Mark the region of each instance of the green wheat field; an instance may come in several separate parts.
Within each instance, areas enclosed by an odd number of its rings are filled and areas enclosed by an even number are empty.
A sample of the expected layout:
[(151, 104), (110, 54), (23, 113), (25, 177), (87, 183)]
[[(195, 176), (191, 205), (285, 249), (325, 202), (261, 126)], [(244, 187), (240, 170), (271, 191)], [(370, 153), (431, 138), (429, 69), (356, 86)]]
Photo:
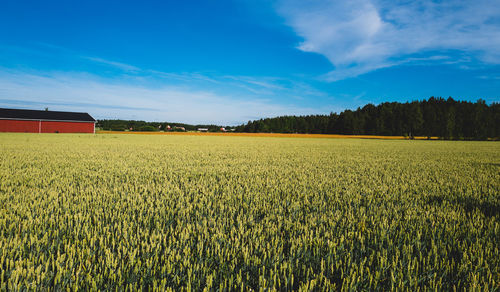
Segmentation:
[(496, 290), (500, 288), (500, 143), (490, 142), (286, 138), (255, 137), (43, 134), (12, 134), (0, 133), (0, 290), (139, 290), (342, 290)]

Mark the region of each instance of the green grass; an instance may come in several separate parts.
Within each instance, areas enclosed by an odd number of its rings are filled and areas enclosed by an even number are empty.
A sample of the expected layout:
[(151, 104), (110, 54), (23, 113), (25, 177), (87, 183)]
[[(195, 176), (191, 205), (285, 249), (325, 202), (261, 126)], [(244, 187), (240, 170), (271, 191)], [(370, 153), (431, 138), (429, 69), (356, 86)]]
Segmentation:
[(230, 289), (299, 289), (386, 290), (399, 288), (407, 290), (500, 289), (500, 143), (493, 142), (413, 141), (187, 136), (35, 134), (0, 134), (0, 281), (2, 290), (56, 288), (107, 289), (170, 288), (175, 290)]

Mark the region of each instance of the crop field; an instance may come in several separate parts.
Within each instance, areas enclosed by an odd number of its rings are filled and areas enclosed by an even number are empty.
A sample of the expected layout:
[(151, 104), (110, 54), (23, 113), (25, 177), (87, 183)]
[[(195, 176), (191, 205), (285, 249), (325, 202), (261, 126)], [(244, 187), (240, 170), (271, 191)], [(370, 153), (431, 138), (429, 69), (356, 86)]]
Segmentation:
[[(270, 137), (293, 138), (340, 138), (345, 139), (349, 138), (360, 139), (378, 139), (399, 140), (408, 139), (408, 137), (400, 136), (386, 136), (364, 135), (352, 135), (330, 134), (310, 134), (288, 133), (255, 133), (233, 132), (201, 132), (197, 131), (177, 132), (174, 131), (170, 132), (152, 132), (130, 131), (108, 131), (98, 130), (97, 134), (124, 134), (131, 135), (129, 134), (148, 135), (178, 135), (201, 136), (221, 136), (232, 137), (236, 136), (249, 137)], [(438, 137), (428, 137), (418, 136), (412, 138), (416, 140), (438, 140)]]
[(0, 289), (105, 290), (143, 289), (150, 290), (370, 290), (500, 290), (500, 143), (493, 142), (428, 141), (165, 135), (144, 135), (12, 134), (0, 133)]

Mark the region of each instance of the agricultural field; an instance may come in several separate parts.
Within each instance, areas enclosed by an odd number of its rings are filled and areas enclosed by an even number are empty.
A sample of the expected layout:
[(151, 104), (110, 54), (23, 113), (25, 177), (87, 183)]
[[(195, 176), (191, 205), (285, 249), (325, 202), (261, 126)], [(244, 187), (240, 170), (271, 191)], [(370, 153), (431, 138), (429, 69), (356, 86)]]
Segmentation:
[(67, 290), (135, 290), (143, 288), (161, 290), (300, 290), (454, 290), (500, 290), (500, 144), (496, 142), (476, 142), (209, 136), (166, 135), (62, 134), (0, 134), (0, 290), (44, 289)]

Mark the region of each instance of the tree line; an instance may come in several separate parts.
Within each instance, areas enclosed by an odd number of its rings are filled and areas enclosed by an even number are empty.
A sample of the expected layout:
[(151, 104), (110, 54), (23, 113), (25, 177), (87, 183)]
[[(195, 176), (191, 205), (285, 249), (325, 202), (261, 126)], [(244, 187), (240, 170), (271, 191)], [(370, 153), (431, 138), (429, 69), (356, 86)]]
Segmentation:
[[(181, 123), (155, 122), (149, 122), (138, 120), (122, 120), (116, 119), (114, 120), (98, 120), (96, 126), (102, 130), (121, 131), (195, 131), (201, 128), (207, 129), (210, 132), (216, 132), (221, 130), (221, 126), (215, 125), (193, 125)], [(226, 127), (226, 129), (230, 129), (230, 127)]]
[(426, 100), (402, 103), (396, 102), (386, 102), (378, 105), (368, 104), (356, 110), (345, 110), (339, 114), (298, 116), (283, 116), (250, 121), (246, 124), (236, 127), (236, 131), (241, 132), (307, 133), (324, 134), (373, 135), (396, 136), (404, 136), (411, 137), (418, 136), (437, 137), (445, 139), (465, 139), (482, 140), (500, 137), (500, 103), (493, 103), (489, 105), (484, 101), (480, 99), (476, 102), (460, 101), (455, 100), (451, 97), (447, 99), (432, 97)]
[[(405, 136), (411, 138), (415, 136), (434, 137), (449, 139), (482, 140), (500, 137), (500, 104), (495, 102), (489, 105), (485, 101), (480, 99), (476, 102), (458, 101), (450, 97), (447, 99), (432, 97), (426, 100), (402, 103), (398, 102), (386, 102), (378, 105), (368, 104), (355, 110), (346, 110), (338, 114), (297, 116), (283, 116), (250, 121), (245, 124), (234, 127), (229, 126), (223, 127), (230, 131), (255, 133), (259, 132), (288, 133), (333, 134), (361, 135)], [(182, 123), (152, 122), (129, 120), (98, 120), (97, 127), (104, 130), (125, 131), (195, 131), (200, 128), (204, 128), (211, 132), (221, 131), (222, 125), (193, 125)]]

